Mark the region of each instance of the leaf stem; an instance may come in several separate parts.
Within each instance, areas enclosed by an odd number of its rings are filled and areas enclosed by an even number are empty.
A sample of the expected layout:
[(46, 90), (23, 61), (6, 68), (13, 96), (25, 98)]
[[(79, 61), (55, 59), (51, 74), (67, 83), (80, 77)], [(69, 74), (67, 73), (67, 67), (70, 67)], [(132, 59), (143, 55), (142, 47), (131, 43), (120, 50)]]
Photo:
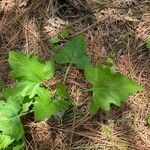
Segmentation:
[(66, 71), (64, 77), (63, 83), (67, 82), (66, 81), (67, 76), (71, 67), (72, 63), (70, 63), (69, 66), (68, 66)]
[(75, 54), (74, 54), (70, 63), (69, 66), (68, 66), (64, 76), (63, 84), (64, 82), (65, 84), (67, 76), (72, 65), (73, 60), (75, 56)]
[(33, 112), (33, 110), (32, 110), (25, 112), (19, 115), (19, 117), (21, 117), (25, 115)]
[(91, 89), (85, 89), (79, 90), (84, 93), (86, 92), (90, 92), (93, 91), (93, 88), (89, 88)]

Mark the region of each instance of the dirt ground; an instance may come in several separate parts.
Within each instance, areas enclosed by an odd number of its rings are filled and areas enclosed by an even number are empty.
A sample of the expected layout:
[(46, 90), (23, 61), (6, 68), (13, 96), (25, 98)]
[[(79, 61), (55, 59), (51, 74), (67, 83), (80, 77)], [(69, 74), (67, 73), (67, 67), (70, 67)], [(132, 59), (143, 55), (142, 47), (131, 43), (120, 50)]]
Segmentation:
[[(75, 104), (76, 108), (71, 108), (66, 112), (62, 118), (55, 117), (43, 122), (35, 122), (31, 116), (26, 116), (23, 120), (26, 132), (25, 142), (26, 146), (26, 150), (150, 150), (150, 127), (147, 123), (147, 118), (150, 114), (150, 52), (146, 47), (146, 40), (150, 33), (150, 0), (0, 0), (0, 78), (8, 85), (12, 84), (13, 80), (9, 76), (10, 69), (7, 60), (9, 50), (22, 51), (39, 56), (43, 60), (47, 60), (52, 57), (57, 48), (53, 47), (50, 42), (50, 38), (58, 34), (65, 25), (69, 28), (70, 34), (68, 40), (77, 35), (80, 34), (86, 35), (88, 52), (92, 60), (92, 64), (101, 63), (105, 63), (108, 57), (113, 57), (114, 64), (120, 72), (129, 76), (136, 80), (143, 87), (142, 91), (128, 98), (128, 101), (120, 107), (115, 107), (109, 112), (105, 112), (99, 111), (96, 116), (92, 117), (89, 113), (88, 106), (91, 97), (90, 93), (86, 94), (81, 92), (82, 89), (87, 87), (83, 73), (74, 66), (70, 68), (67, 78), (68, 89), (70, 93), (70, 101)], [(55, 79), (47, 83), (47, 85), (56, 84), (63, 78), (63, 71), (58, 69)], [(61, 41), (61, 46), (62, 44), (67, 41)]]

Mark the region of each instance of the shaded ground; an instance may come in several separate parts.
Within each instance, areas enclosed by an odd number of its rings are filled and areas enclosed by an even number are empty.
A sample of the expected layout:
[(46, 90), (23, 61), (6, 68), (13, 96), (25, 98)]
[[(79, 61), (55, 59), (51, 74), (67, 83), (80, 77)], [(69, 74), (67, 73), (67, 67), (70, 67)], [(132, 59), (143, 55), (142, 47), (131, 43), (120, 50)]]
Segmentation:
[[(99, 112), (95, 117), (91, 117), (88, 111), (88, 104), (90, 100), (90, 94), (82, 94), (81, 89), (88, 87), (82, 73), (75, 67), (71, 67), (67, 79), (68, 88), (71, 95), (70, 100), (76, 105), (76, 109), (70, 108), (62, 118), (53, 118), (44, 122), (33, 122), (31, 118), (26, 118), (25, 122), (26, 130), (26, 149), (37, 150), (150, 150), (150, 128), (147, 124), (146, 120), (150, 112), (150, 107), (149, 103), (150, 95), (150, 53), (146, 46), (145, 42), (150, 33), (150, 2), (146, 0), (111, 0), (95, 1), (89, 0), (88, 3), (84, 3), (80, 0), (75, 1), (69, 0), (63, 1), (59, 0), (36, 0), (0, 0), (0, 7), (0, 78), (9, 85), (13, 82), (9, 76), (9, 69), (7, 61), (9, 50), (24, 51), (28, 53), (37, 55), (44, 60), (50, 59), (55, 50), (49, 41), (50, 37), (54, 36), (60, 31), (63, 26), (68, 26), (71, 33), (70, 38), (78, 34), (84, 34), (87, 38), (87, 42), (88, 52), (92, 59), (93, 64), (99, 63), (104, 63), (109, 56), (113, 57), (117, 69), (121, 72), (137, 80), (143, 87), (143, 91), (133, 96), (129, 97), (128, 101), (120, 108), (115, 108), (109, 113)], [(63, 69), (58, 71), (56, 77), (53, 81), (53, 84), (57, 84), (63, 77)], [(46, 84), (52, 84), (51, 82)]]

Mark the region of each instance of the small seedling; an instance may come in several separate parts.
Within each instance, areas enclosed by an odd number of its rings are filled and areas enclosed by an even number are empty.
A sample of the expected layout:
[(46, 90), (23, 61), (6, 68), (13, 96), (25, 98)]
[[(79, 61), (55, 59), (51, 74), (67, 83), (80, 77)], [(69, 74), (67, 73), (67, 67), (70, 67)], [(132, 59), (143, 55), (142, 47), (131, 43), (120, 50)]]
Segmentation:
[(58, 44), (60, 42), (60, 38), (57, 36), (52, 37), (50, 38), (50, 42), (53, 44)]
[(66, 28), (64, 28), (59, 34), (61, 38), (65, 39), (66, 38), (69, 36), (69, 30)]
[(50, 38), (50, 42), (54, 45), (58, 44), (60, 41), (68, 37), (69, 35), (69, 30), (66, 28), (64, 28), (58, 35)]
[(107, 138), (110, 134), (110, 129), (107, 127), (103, 127), (103, 130), (102, 131)]
[(147, 42), (147, 48), (150, 49), (150, 37), (148, 37)]
[(148, 125), (150, 125), (150, 116), (148, 116), (147, 121)]
[(114, 71), (114, 73), (117, 72), (116, 69), (115, 65), (113, 64), (113, 60), (110, 56), (109, 58), (107, 58), (106, 62), (106, 66), (109, 67), (113, 74)]

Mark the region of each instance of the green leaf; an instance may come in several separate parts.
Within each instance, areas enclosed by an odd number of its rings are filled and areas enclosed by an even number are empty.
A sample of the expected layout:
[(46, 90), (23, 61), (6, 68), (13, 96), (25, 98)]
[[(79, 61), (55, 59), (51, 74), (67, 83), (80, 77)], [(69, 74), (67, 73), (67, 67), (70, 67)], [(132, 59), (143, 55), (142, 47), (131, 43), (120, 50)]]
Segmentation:
[(108, 57), (106, 61), (107, 61), (107, 65), (111, 67), (112, 65), (113, 67), (113, 59), (110, 57)]
[(18, 114), (21, 109), (21, 105), (20, 105), (19, 101), (9, 100), (8, 102), (0, 101), (0, 131), (4, 134), (8, 135), (17, 140), (21, 139), (24, 133), (24, 130), (22, 124), (20, 120), (20, 118), (19, 114)]
[(59, 34), (61, 38), (65, 39), (66, 38), (69, 36), (69, 32), (68, 29), (64, 28)]
[(103, 127), (102, 130), (103, 133), (106, 137), (110, 135), (110, 129), (107, 127)]
[(150, 126), (150, 116), (148, 116), (147, 121), (147, 122)]
[(67, 108), (68, 104), (68, 103), (65, 99), (64, 101), (64, 96), (60, 96), (60, 97), (57, 95), (53, 97), (52, 96), (48, 90), (43, 88), (41, 88), (38, 94), (38, 97), (36, 97), (36, 102), (35, 100), (34, 107), (35, 119), (39, 121), (46, 119), (52, 116), (53, 115), (55, 115), (60, 112), (65, 110)]
[(147, 42), (147, 48), (150, 49), (150, 37), (148, 37)]
[(27, 113), (28, 112), (31, 105), (33, 104), (34, 100), (35, 99), (30, 99), (27, 97), (26, 97), (22, 100), (24, 101), (20, 104), (22, 104), (21, 113)]
[(25, 148), (24, 143), (20, 143), (22, 144), (19, 144), (15, 146), (13, 146), (13, 150), (24, 150)]
[(9, 53), (9, 57), (8, 61), (12, 70), (11, 71), (11, 76), (17, 79), (21, 80), (34, 82), (38, 83), (46, 79), (51, 79), (53, 77), (54, 73), (54, 66), (52, 61), (49, 61), (44, 63), (40, 61), (39, 60), (36, 56), (28, 56), (22, 53), (18, 53), (10, 51)]
[(42, 88), (39, 90), (38, 97), (35, 98), (36, 100), (34, 104), (34, 116), (35, 120), (40, 120), (38, 121), (45, 119), (45, 118), (49, 118), (51, 115), (51, 110), (49, 110), (50, 100), (51, 96), (49, 91), (47, 89), (43, 88)]
[(112, 72), (110, 68), (103, 65), (98, 65), (94, 68), (93, 69), (92, 65), (87, 65), (85, 68), (85, 76), (87, 81), (92, 84), (93, 88), (92, 89), (93, 93), (93, 97), (90, 106), (90, 111), (94, 116), (99, 109), (100, 108), (105, 111), (109, 111), (110, 109), (110, 105), (113, 104), (119, 106), (121, 106), (121, 102), (126, 101), (127, 97), (135, 93), (141, 89), (140, 85), (139, 85), (134, 81), (128, 77), (117, 72), (117, 73)]
[(30, 99), (34, 97), (38, 92), (40, 87), (40, 84), (35, 82), (25, 81), (21, 81), (16, 84), (16, 88), (17, 88), (19, 92), (20, 90), (20, 94), (22, 97), (29, 96)]
[(52, 78), (54, 74), (54, 66), (53, 62), (49, 61), (44, 63), (39, 61), (37, 57), (33, 56), (30, 57), (22, 53), (9, 52), (9, 62), (12, 69), (11, 74), (14, 78), (21, 80), (22, 81), (17, 82), (12, 88), (8, 88), (2, 91), (5, 98), (12, 97), (24, 98), (25, 96), (29, 96), (30, 99), (34, 97), (37, 93), (39, 91), (40, 85), (43, 80)]
[(66, 85), (62, 83), (60, 83), (57, 88), (56, 93), (57, 96), (63, 99), (67, 99), (68, 98), (68, 94)]
[(55, 37), (51, 37), (50, 41), (52, 44), (56, 44), (60, 42), (60, 40), (58, 36), (53, 36)]
[(20, 95), (19, 90), (15, 87), (17, 86), (12, 86), (14, 87), (3, 88), (2, 93), (3, 97), (6, 99), (8, 99), (10, 97), (20, 97)]
[(13, 141), (11, 137), (8, 135), (0, 134), (0, 149), (4, 149), (8, 147)]
[(15, 85), (12, 87), (6, 88), (2, 90), (3, 98), (4, 96), (7, 100), (9, 97), (15, 97), (19, 99), (21, 99), (21, 97), (23, 101), (23, 97), (28, 96), (29, 96), (30, 99), (34, 97), (37, 93), (40, 86), (40, 84), (38, 83), (27, 81), (19, 81), (21, 82), (17, 82), (16, 85)]
[[(33, 96), (35, 96), (37, 94), (39, 86), (38, 86), (37, 90), (33, 90), (36, 89), (36, 86), (32, 87), (34, 88), (30, 88), (30, 84), (25, 84), (27, 85), (25, 87), (24, 82), (19, 82), (13, 87), (3, 89), (2, 93), (4, 98), (8, 101), (16, 101), (17, 99), (18, 103), (19, 105), (20, 103), (22, 111), (20, 112), (24, 113), (28, 111), (30, 106), (33, 104), (33, 98), (32, 100)], [(26, 82), (28, 83), (28, 81)]]
[(10, 146), (9, 144), (9, 148), (8, 146), (6, 150), (25, 150), (25, 146), (23, 142), (23, 140), (19, 141), (13, 141), (13, 144), (12, 142)]
[(113, 63), (113, 59), (110, 57), (108, 57), (106, 61), (106, 63), (107, 61), (106, 66), (110, 68), (111, 72), (113, 73), (117, 72), (115, 67)]
[(76, 64), (79, 69), (84, 69), (84, 68), (87, 63), (89, 63), (90, 60), (86, 53), (86, 45), (85, 38), (82, 36), (80, 35), (76, 37), (64, 45), (64, 47), (59, 50), (54, 56), (54, 59), (57, 63), (62, 64), (70, 63), (72, 64)]

